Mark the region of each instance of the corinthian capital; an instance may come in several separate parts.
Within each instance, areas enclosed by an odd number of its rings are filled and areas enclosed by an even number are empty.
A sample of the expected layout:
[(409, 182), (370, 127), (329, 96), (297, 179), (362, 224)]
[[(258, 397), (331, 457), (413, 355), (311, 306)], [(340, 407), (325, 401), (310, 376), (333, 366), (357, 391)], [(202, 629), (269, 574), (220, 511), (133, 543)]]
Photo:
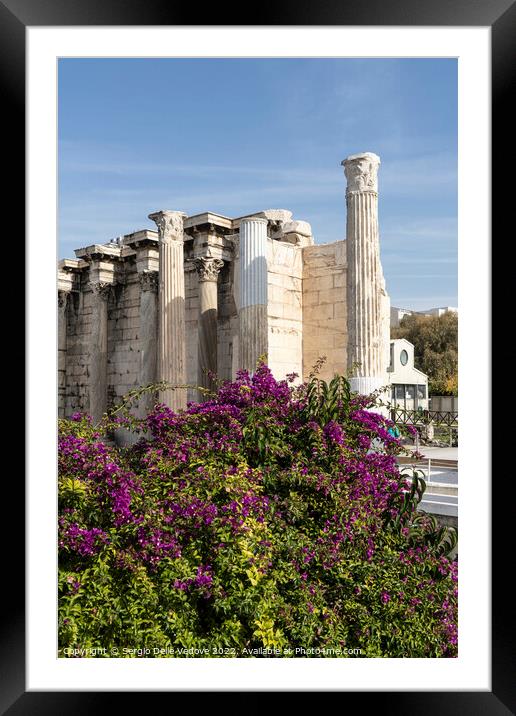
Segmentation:
[(198, 279), (200, 282), (207, 281), (217, 281), (220, 270), (224, 264), (223, 260), (210, 257), (198, 257), (193, 259), (193, 263), (198, 273)]
[(351, 155), (340, 163), (344, 166), (344, 170), (347, 181), (347, 193), (354, 192), (369, 191), (378, 192), (378, 187), (377, 176), (380, 159), (376, 154), (367, 152), (361, 154)]
[(140, 273), (139, 276), (141, 291), (147, 291), (156, 292), (158, 288), (158, 272), (156, 271), (145, 270)]
[(105, 301), (107, 301), (109, 297), (112, 286), (112, 283), (96, 282), (89, 282), (89, 286), (94, 294), (96, 296)]
[(149, 214), (148, 218), (155, 222), (158, 228), (160, 242), (168, 243), (175, 241), (183, 241), (183, 219), (187, 216), (184, 212), (178, 211), (171, 211), (165, 210)]

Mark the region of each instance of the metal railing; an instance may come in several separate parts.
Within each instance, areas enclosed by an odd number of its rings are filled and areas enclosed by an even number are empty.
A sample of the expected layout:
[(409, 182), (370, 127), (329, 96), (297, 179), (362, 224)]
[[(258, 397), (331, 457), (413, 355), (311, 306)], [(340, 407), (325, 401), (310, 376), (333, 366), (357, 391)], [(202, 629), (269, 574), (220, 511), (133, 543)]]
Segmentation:
[(400, 466), (405, 466), (410, 465), (416, 468), (422, 468), (426, 469), (427, 480), (430, 480), (432, 475), (432, 466), (436, 469), (442, 468), (445, 469), (458, 469), (458, 460), (427, 457), (418, 459), (408, 456), (398, 456), (397, 461)]
[(409, 410), (401, 408), (391, 408), (390, 413), (391, 420), (396, 423), (402, 424), (419, 425), (427, 425), (431, 423), (435, 426), (439, 426), (458, 427), (458, 412), (422, 410)]
[(395, 424), (404, 425), (411, 425), (417, 429), (418, 433), (418, 440), (433, 442), (444, 442), (451, 447), (455, 444), (458, 444), (458, 412), (422, 410), (408, 410), (400, 408), (390, 408), (390, 418)]

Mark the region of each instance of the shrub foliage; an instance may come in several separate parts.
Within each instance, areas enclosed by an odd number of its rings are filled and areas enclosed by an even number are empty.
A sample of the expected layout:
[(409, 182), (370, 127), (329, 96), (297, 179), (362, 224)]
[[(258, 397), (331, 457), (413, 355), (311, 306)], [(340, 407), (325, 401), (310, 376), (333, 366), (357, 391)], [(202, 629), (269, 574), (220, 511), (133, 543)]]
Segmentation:
[[(221, 384), (215, 394), (177, 414), (160, 404), (140, 423), (120, 414), (95, 427), (86, 414), (59, 421), (59, 655), (112, 655), (115, 647), (119, 656), (346, 656), (379, 657), (453, 657), (457, 655), (457, 564), (446, 556), (454, 545), (454, 533), (437, 527), (433, 518), (415, 510), (425, 486), (420, 476), (401, 474), (395, 458), (403, 446), (389, 431), (390, 421), (371, 410), (366, 398), (350, 394), (348, 380), (338, 376), (328, 384), (316, 378), (294, 388), (294, 376), (277, 382), (263, 362), (252, 376), (240, 371), (235, 382)], [(104, 439), (105, 432), (122, 423), (142, 432), (137, 445), (115, 448)]]

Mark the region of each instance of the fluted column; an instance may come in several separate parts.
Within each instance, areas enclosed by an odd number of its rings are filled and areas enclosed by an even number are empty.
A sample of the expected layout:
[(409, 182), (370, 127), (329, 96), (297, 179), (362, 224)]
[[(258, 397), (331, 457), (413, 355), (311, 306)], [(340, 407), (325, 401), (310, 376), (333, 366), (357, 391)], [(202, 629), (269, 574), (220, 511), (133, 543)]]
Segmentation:
[(63, 418), (65, 414), (66, 380), (66, 364), (67, 342), (67, 316), (68, 296), (70, 295), (68, 291), (59, 290), (58, 293), (58, 417)]
[[(158, 295), (159, 275), (157, 271), (145, 270), (139, 273), (140, 287), (140, 348), (139, 385), (143, 387), (157, 381), (157, 354), (158, 332)], [(143, 418), (152, 408), (154, 403), (154, 395), (147, 393), (140, 398), (138, 406), (138, 415)]]
[(268, 353), (267, 294), (267, 220), (262, 218), (250, 217), (240, 221), (240, 229), (239, 247), (240, 255), (240, 299), (239, 322), (239, 342), (240, 368), (253, 372), (256, 367), (259, 357)]
[[(184, 385), (186, 377), (185, 367), (186, 361), (185, 336), (185, 282), (184, 277), (183, 218), (187, 215), (179, 211), (158, 211), (148, 216), (157, 224), (159, 235), (159, 284), (158, 351), (158, 380), (177, 386)], [(160, 400), (173, 410), (176, 411), (186, 407), (186, 388), (164, 390), (160, 394)]]
[(217, 375), (217, 333), (218, 311), (218, 275), (224, 263), (221, 259), (200, 256), (194, 259), (194, 264), (198, 274), (200, 303), (198, 329), (198, 385), (213, 390), (214, 384), (209, 374)]
[(382, 278), (379, 254), (377, 173), (380, 162), (379, 157), (371, 152), (350, 156), (342, 162), (347, 180), (346, 202), (347, 206), (347, 226), (346, 233), (347, 255), (347, 315), (348, 347), (347, 356), (348, 368), (352, 373), (351, 389), (365, 396), (384, 384), (383, 370), (382, 311), (380, 285)]
[(92, 290), (92, 328), (90, 336), (89, 381), (89, 412), (96, 423), (107, 410), (107, 390), (108, 386), (107, 375), (107, 342), (108, 332), (107, 328), (108, 308), (108, 302), (112, 284), (101, 282), (90, 282), (89, 285)]

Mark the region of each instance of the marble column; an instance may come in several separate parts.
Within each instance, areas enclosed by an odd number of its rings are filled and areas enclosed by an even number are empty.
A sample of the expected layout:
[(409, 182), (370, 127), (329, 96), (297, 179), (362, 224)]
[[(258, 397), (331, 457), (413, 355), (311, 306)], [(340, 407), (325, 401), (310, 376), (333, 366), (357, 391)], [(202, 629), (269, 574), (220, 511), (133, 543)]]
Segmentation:
[[(140, 288), (140, 359), (138, 385), (143, 387), (157, 381), (157, 354), (158, 332), (158, 295), (159, 275), (157, 271), (146, 270), (139, 272)], [(138, 406), (138, 417), (145, 417), (152, 408), (155, 402), (155, 394), (147, 393), (140, 398)]]
[(58, 417), (62, 419), (65, 415), (66, 381), (66, 364), (67, 342), (67, 312), (69, 292), (60, 290), (58, 292)]
[(107, 391), (108, 387), (107, 374), (107, 345), (108, 329), (107, 325), (108, 313), (108, 302), (112, 284), (101, 282), (90, 282), (89, 285), (92, 291), (92, 314), (89, 359), (89, 413), (97, 423), (107, 409)]
[(258, 359), (268, 352), (267, 291), (267, 219), (255, 217), (241, 219), (240, 226), (239, 248), (240, 256), (240, 299), (239, 322), (239, 367), (252, 373), (256, 368)]
[(221, 259), (217, 259), (210, 256), (201, 256), (194, 259), (194, 264), (198, 275), (199, 287), (199, 297), (200, 303), (198, 329), (198, 385), (213, 391), (215, 383), (208, 373), (217, 374), (217, 335), (218, 313), (218, 275), (224, 263)]
[[(187, 215), (179, 211), (158, 211), (148, 216), (157, 224), (159, 235), (159, 289), (158, 334), (158, 380), (166, 382), (174, 386), (184, 386), (186, 381), (185, 314), (184, 243), (183, 219)], [(186, 388), (167, 389), (160, 393), (160, 400), (173, 410), (177, 411), (186, 407)]]
[(346, 242), (347, 246), (347, 322), (348, 342), (347, 359), (348, 369), (352, 375), (351, 389), (365, 396), (380, 387), (387, 381), (383, 371), (383, 361), (381, 282), (382, 278), (379, 251), (378, 216), (378, 192), (377, 175), (380, 159), (375, 153), (364, 153), (350, 156), (342, 162), (347, 180), (346, 200), (347, 212)]

